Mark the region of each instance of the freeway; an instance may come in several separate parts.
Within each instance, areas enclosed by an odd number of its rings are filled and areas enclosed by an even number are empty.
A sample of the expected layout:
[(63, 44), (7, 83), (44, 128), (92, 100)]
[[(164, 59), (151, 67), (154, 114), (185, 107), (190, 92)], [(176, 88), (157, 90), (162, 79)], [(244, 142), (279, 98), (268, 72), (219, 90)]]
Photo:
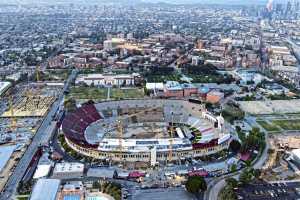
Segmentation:
[[(46, 134), (48, 133), (45, 131), (51, 122), (53, 117), (56, 113), (63, 102), (64, 96), (62, 92), (57, 99), (52, 105), (47, 115), (44, 119), (41, 125), (37, 131), (31, 143), (20, 160), (17, 166), (7, 182), (3, 192), (1, 195), (0, 200), (4, 200), (13, 199), (13, 195), (15, 194), (17, 187), (18, 184), (22, 179), (25, 174), (30, 162), (32, 159), (39, 146), (48, 142), (51, 137), (50, 133)], [(77, 70), (73, 70), (65, 84), (63, 91), (64, 92), (67, 90), (71, 82), (75, 79), (78, 72)]]

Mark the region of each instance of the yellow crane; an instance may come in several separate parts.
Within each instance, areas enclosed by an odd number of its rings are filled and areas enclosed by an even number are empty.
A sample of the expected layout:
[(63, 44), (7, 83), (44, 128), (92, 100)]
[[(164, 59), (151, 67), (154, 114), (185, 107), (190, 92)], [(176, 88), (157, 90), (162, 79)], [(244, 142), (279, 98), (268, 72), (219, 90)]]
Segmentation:
[(173, 158), (173, 113), (170, 114), (172, 114), (171, 121), (170, 137), (169, 143), (170, 141), (169, 147), (168, 162), (171, 163)]
[(123, 130), (123, 125), (122, 120), (118, 120), (117, 123), (117, 127), (119, 142), (119, 151), (121, 152), (123, 148), (122, 147)]
[(9, 106), (11, 121), (11, 125), (10, 127), (12, 131), (15, 130), (16, 130), (17, 126), (17, 120), (14, 113), (13, 102), (13, 96), (11, 93), (9, 96)]
[(32, 88), (28, 88), (26, 92), (26, 96), (29, 98), (39, 95), (40, 91), (40, 87), (39, 87), (38, 83), (40, 83), (40, 66), (36, 66), (35, 75), (37, 87), (35, 91), (34, 92)]
[[(23, 124), (19, 124), (16, 116), (15, 115), (13, 101), (13, 96), (12, 92), (9, 96), (9, 106), (10, 116), (11, 122), (10, 127), (9, 125), (11, 131), (14, 131), (22, 125)], [(35, 133), (35, 130), (30, 128), (25, 128), (27, 129), (33, 133)], [(17, 138), (19, 137), (19, 134), (16, 134)], [(26, 126), (22, 126), (23, 127), (27, 127)]]

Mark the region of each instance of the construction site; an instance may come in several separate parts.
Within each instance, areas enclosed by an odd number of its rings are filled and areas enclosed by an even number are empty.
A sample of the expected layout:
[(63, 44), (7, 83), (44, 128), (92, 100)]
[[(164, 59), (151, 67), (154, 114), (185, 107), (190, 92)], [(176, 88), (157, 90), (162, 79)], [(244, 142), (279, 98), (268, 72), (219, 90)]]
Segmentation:
[(31, 142), (35, 134), (42, 122), (44, 116), (48, 113), (49, 109), (58, 96), (58, 94), (62, 92), (63, 83), (57, 83), (41, 82), (37, 76), (36, 82), (30, 82), (19, 84), (12, 89), (8, 91), (1, 97), (3, 101), (0, 106), (0, 121), (1, 119), (0, 128), (0, 157), (3, 158), (0, 163), (0, 191), (3, 188), (10, 175), (11, 175), (17, 164)]
[(224, 126), (224, 119), (220, 116), (215, 116), (205, 111), (203, 105), (193, 104), (187, 101), (179, 100), (124, 100), (85, 105), (79, 108), (75, 112), (67, 114), (62, 123), (62, 128), (67, 144), (74, 150), (83, 155), (102, 160), (108, 160), (114, 164), (120, 163), (124, 166), (134, 165), (130, 167), (138, 168), (138, 164), (145, 167), (154, 166), (158, 164), (177, 163), (183, 160), (211, 155), (228, 148), (229, 144), (231, 140), (231, 136)]
[(300, 145), (300, 138), (297, 134), (290, 133), (288, 134), (282, 134), (272, 135), (269, 139), (270, 144), (270, 148), (268, 152), (269, 156), (267, 161), (262, 169), (262, 178), (268, 181), (284, 180), (288, 179), (291, 180), (295, 179), (299, 179), (300, 176), (299, 165), (293, 161), (293, 158), (291, 152), (295, 151), (295, 150), (299, 149)]
[(2, 117), (43, 117), (47, 112), (49, 108), (55, 100), (55, 97), (51, 96), (28, 96), (30, 97), (24, 96), (20, 101), (13, 105), (13, 115), (10, 110), (6, 112), (3, 113)]

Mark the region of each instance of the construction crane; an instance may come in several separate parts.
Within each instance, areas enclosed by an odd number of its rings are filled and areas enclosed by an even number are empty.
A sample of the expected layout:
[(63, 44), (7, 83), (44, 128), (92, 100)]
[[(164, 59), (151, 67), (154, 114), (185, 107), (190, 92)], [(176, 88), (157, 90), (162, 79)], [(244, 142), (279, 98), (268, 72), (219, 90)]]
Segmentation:
[(11, 120), (11, 124), (10, 127), (12, 131), (16, 130), (17, 126), (17, 120), (14, 113), (13, 102), (13, 96), (11, 93), (9, 96), (9, 107)]
[[(15, 115), (13, 101), (13, 95), (12, 92), (9, 96), (9, 106), (10, 118), (11, 122), (9, 127), (10, 131), (14, 131), (18, 128), (22, 127), (28, 129), (30, 132), (35, 133), (35, 130), (33, 129), (28, 128), (25, 126), (19, 123), (18, 122), (17, 117)], [(20, 135), (17, 132), (16, 134), (16, 138), (17, 140)]]
[[(26, 92), (27, 99), (28, 98), (29, 98), (39, 95), (40, 91), (40, 88), (38, 84), (40, 83), (40, 66), (36, 66), (35, 73), (36, 82), (37, 86), (35, 91), (34, 92), (32, 88), (28, 88)], [(29, 86), (29, 83), (28, 84)]]
[(169, 143), (170, 141), (169, 147), (168, 162), (171, 163), (173, 158), (173, 111), (171, 114), (171, 127), (170, 134), (170, 138)]
[(119, 142), (119, 151), (121, 152), (123, 148), (122, 147), (123, 130), (123, 125), (122, 120), (118, 120), (117, 123), (117, 127)]

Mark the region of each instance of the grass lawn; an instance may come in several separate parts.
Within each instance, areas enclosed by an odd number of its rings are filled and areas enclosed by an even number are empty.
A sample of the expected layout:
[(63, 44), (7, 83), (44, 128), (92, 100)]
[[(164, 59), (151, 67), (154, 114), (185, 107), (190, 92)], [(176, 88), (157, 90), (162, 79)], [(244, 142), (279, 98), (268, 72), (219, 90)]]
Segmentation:
[(110, 98), (113, 99), (128, 99), (139, 98), (143, 98), (144, 96), (144, 89), (130, 88), (123, 89), (117, 88), (112, 88)]
[(181, 76), (182, 75), (176, 74), (171, 74), (169, 75), (150, 75), (146, 77), (148, 83), (149, 82), (163, 82), (165, 83), (167, 81), (176, 81), (180, 82)]
[(265, 130), (270, 132), (275, 131), (280, 131), (280, 130), (277, 126), (264, 121), (257, 121), (257, 123), (265, 129)]
[(27, 195), (21, 195), (17, 196), (17, 200), (28, 200), (30, 195), (29, 194)]
[(70, 93), (66, 96), (71, 97), (72, 97), (76, 99), (90, 99), (99, 100), (106, 99), (107, 97), (107, 88), (103, 88), (87, 87), (83, 87), (79, 86), (81, 87), (73, 87), (70, 89)]
[[(70, 89), (70, 93), (66, 96), (69, 98), (73, 98), (78, 100), (82, 100), (91, 99), (97, 101), (99, 101), (107, 99), (107, 93), (108, 89), (106, 88), (85, 87), (73, 87)], [(141, 89), (137, 88), (128, 88), (124, 89), (116, 88), (111, 88), (110, 93), (110, 99), (113, 100), (125, 99), (142, 98), (144, 97), (144, 90), (142, 87)]]
[(281, 127), (282, 129), (289, 130), (300, 130), (300, 119), (295, 119), (297, 120), (274, 120), (273, 123), (274, 124)]

